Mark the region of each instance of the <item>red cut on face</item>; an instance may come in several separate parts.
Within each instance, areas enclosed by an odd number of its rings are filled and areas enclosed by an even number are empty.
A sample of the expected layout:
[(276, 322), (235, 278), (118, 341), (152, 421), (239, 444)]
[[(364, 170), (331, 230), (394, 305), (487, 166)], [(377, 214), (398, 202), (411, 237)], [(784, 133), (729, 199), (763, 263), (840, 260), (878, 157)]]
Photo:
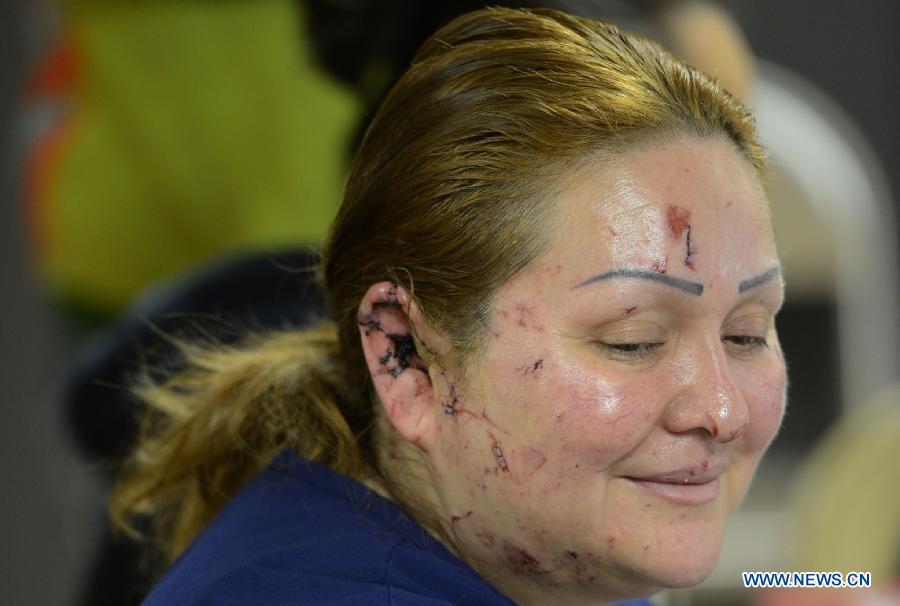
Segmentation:
[(666, 212), (666, 217), (671, 233), (674, 237), (679, 238), (690, 226), (688, 222), (692, 213), (684, 208), (674, 205), (669, 205)]

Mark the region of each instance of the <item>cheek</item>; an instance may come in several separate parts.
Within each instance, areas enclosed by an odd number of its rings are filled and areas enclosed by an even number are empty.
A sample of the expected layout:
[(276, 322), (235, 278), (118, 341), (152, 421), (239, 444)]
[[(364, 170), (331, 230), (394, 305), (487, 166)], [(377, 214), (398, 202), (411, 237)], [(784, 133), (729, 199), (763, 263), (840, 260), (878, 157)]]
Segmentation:
[(762, 456), (778, 431), (784, 411), (785, 375), (783, 363), (779, 358), (772, 366), (760, 369), (747, 369), (740, 378), (740, 386), (748, 408), (748, 427), (741, 439), (735, 444), (737, 455), (729, 472), (728, 497), (729, 509), (734, 510), (741, 503), (748, 488), (753, 474)]
[(785, 395), (786, 377), (783, 363), (779, 359), (772, 363), (770, 367), (761, 372), (746, 373), (743, 379), (743, 390), (749, 411), (749, 423), (744, 447), (746, 451), (761, 456), (776, 434), (781, 423), (785, 408)]
[(548, 463), (542, 467), (556, 478), (562, 471), (573, 473), (577, 470), (591, 475), (605, 469), (635, 449), (655, 428), (662, 410), (660, 389), (645, 377), (640, 380), (616, 375), (585, 364), (573, 363), (570, 358), (547, 349), (538, 356), (524, 356), (509, 369), (510, 380), (498, 386), (498, 400), (518, 403), (523, 420), (522, 437), (531, 445), (542, 445), (541, 450)]
[(578, 482), (602, 472), (637, 448), (658, 425), (664, 408), (665, 378), (639, 375), (603, 366), (600, 355), (591, 351), (589, 346), (558, 337), (547, 320), (547, 307), (531, 299), (509, 295), (509, 303), (498, 307), (492, 332), (491, 351), (483, 371), (483, 381), (470, 407), (478, 418), (465, 414), (486, 430), (491, 429), (486, 418), (504, 428), (503, 432), (484, 433), (476, 449), (487, 465), (496, 468), (496, 457), (492, 447), (495, 438), (502, 450), (508, 473), (499, 474), (498, 479), (508, 480), (519, 489), (547, 494), (569, 482)]

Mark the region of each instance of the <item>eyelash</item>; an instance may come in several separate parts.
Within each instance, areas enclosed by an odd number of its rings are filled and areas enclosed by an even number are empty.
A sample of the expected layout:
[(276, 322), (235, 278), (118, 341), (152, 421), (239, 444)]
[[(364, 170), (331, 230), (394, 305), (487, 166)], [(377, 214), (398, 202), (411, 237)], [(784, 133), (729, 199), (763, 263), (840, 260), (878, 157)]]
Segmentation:
[(643, 360), (655, 352), (655, 350), (665, 344), (663, 343), (604, 343), (598, 343), (603, 349), (612, 354), (626, 360)]
[(722, 337), (722, 341), (728, 341), (742, 350), (743, 355), (753, 354), (761, 348), (768, 349), (767, 339), (763, 337), (744, 335), (732, 335)]
[[(624, 359), (637, 361), (645, 359), (666, 343), (607, 343), (599, 342), (600, 346), (607, 351)], [(721, 337), (723, 342), (728, 342), (740, 349), (741, 355), (750, 355), (763, 348), (768, 349), (767, 339), (763, 337), (744, 335), (730, 335)]]

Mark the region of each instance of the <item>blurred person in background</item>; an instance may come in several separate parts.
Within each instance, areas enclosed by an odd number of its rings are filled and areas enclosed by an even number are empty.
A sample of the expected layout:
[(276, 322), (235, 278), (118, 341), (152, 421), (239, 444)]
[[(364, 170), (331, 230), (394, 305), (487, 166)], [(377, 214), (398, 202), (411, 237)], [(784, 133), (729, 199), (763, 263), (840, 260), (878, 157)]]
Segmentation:
[[(110, 2), (82, 0), (60, 3), (58, 22), (43, 57), (27, 80), (25, 93), (31, 138), (24, 168), (21, 210), (33, 265), (73, 339), (83, 339), (106, 325), (145, 289), (225, 256), (273, 252), (319, 244), (339, 199), (346, 148), (361, 110), (353, 94), (316, 68), (303, 37), (303, 12), (290, 0), (207, 2)], [(119, 387), (151, 331), (146, 322), (162, 323), (152, 303), (142, 305), (139, 319), (113, 325), (90, 342), (72, 368), (66, 395), (66, 419), (80, 452), (113, 473), (119, 456), (133, 438), (139, 408)], [(85, 604), (126, 604), (138, 602), (146, 591), (146, 575), (139, 570), (137, 553), (130, 541), (110, 539), (107, 531), (99, 544), (90, 546), (96, 562), (87, 573), (81, 601)], [(235, 299), (271, 285), (258, 280), (207, 289), (217, 298), (201, 308), (202, 293), (190, 293), (180, 302), (192, 305), (183, 311), (210, 314), (238, 308)]]
[(299, 44), (303, 13), (287, 0), (208, 2), (95, 2), (90, 0), (63, 3), (61, 29), (30, 81), (27, 101), (46, 117), (28, 156), (23, 212), (35, 265), (52, 299), (88, 328), (105, 323), (146, 287), (227, 253), (320, 244), (339, 198), (347, 140), (360, 110), (352, 94), (314, 67), (307, 44)]

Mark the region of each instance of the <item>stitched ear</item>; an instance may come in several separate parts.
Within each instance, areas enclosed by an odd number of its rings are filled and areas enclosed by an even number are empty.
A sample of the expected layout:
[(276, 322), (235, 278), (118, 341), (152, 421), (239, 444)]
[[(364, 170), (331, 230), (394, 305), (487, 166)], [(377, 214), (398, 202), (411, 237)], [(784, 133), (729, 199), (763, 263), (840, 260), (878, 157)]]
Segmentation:
[(362, 347), (376, 392), (389, 420), (401, 436), (427, 451), (434, 444), (437, 416), (441, 410), (426, 363), (418, 354), (412, 335), (414, 328), (411, 316), (421, 322), (422, 316), (411, 301), (406, 290), (394, 283), (385, 281), (371, 286), (364, 296), (359, 308), (358, 319)]

